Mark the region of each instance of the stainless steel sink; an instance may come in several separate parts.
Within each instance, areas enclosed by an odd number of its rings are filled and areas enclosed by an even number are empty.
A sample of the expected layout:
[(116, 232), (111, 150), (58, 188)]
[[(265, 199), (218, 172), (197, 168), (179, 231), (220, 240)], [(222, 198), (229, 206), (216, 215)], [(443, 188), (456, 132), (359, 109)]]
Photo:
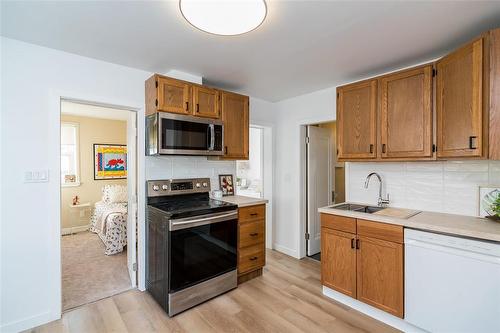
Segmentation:
[(379, 211), (385, 209), (385, 207), (374, 206), (370, 206), (345, 203), (347, 204), (344, 204), (333, 206), (328, 207), (330, 208), (359, 212), (367, 213), (371, 214)]

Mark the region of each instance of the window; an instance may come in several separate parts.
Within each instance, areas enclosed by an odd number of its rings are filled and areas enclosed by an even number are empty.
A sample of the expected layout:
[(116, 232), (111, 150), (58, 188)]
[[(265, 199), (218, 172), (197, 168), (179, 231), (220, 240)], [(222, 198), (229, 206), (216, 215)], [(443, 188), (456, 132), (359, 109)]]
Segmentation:
[(236, 166), (237, 179), (236, 194), (259, 198), (263, 198), (263, 136), (264, 128), (250, 126), (249, 141), (250, 145), (249, 150), (249, 160), (237, 161)]
[(61, 126), (61, 184), (64, 186), (78, 186), (80, 181), (79, 172), (79, 162), (78, 139), (78, 124), (72, 123), (62, 123)]

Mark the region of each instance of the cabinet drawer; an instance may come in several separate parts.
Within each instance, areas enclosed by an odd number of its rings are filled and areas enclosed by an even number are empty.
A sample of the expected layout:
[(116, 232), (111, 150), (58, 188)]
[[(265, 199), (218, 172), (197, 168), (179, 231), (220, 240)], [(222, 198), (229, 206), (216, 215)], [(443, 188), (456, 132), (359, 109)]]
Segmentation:
[(265, 226), (264, 220), (260, 220), (258, 221), (245, 223), (240, 225), (239, 230), (239, 248), (241, 248), (253, 245), (259, 244), (264, 242), (264, 238)]
[(324, 227), (337, 230), (355, 234), (356, 232), (356, 219), (352, 218), (334, 215), (322, 213), (321, 216), (321, 226)]
[(253, 246), (247, 247), (239, 250), (239, 254), (238, 273), (245, 273), (257, 269), (261, 268), (265, 263), (265, 255), (264, 244), (259, 244)]
[(359, 219), (357, 221), (357, 231), (358, 235), (365, 236), (397, 243), (403, 243), (404, 236), (403, 235), (403, 227), (401, 226), (384, 223), (370, 221)]
[(239, 208), (239, 222), (242, 222), (258, 220), (264, 220), (265, 218), (265, 205), (257, 205), (255, 206), (251, 206)]

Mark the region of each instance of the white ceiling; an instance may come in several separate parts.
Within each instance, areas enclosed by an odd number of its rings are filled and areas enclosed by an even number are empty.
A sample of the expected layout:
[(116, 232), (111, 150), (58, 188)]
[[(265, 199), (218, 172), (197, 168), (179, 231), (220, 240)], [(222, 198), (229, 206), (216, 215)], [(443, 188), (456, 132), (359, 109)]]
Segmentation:
[(64, 1), (1, 1), (1, 35), (65, 51), (153, 72), (163, 73), (175, 69), (204, 77), (206, 83), (227, 89), (238, 91), (270, 101), (277, 101), (434, 58), (454, 48), (483, 31), (500, 25), (500, 1), (483, 2), (477, 1), (464, 2), (454, 1), (425, 2), (417, 1), (360, 2), (304, 1), (268, 1), (268, 16), (263, 25), (251, 33), (234, 37), (225, 37), (206, 34), (194, 28), (184, 20), (179, 11), (177, 1)]

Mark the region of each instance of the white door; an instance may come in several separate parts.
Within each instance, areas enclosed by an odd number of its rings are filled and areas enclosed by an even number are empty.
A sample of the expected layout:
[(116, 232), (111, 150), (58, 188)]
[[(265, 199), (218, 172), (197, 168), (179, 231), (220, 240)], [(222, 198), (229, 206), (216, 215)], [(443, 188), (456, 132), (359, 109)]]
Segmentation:
[(319, 253), (321, 248), (320, 238), (321, 230), (320, 216), (317, 209), (329, 205), (332, 201), (331, 195), (332, 191), (331, 180), (331, 156), (332, 152), (331, 141), (331, 132), (329, 129), (312, 126), (307, 126), (307, 135), (309, 139), (307, 146), (307, 232), (309, 236), (307, 247), (307, 255), (310, 256)]
[(137, 242), (136, 237), (137, 215), (137, 189), (136, 148), (137, 135), (136, 120), (136, 112), (129, 112), (129, 117), (127, 123), (127, 178), (128, 208), (127, 231), (127, 265), (132, 286), (135, 287), (137, 284)]

